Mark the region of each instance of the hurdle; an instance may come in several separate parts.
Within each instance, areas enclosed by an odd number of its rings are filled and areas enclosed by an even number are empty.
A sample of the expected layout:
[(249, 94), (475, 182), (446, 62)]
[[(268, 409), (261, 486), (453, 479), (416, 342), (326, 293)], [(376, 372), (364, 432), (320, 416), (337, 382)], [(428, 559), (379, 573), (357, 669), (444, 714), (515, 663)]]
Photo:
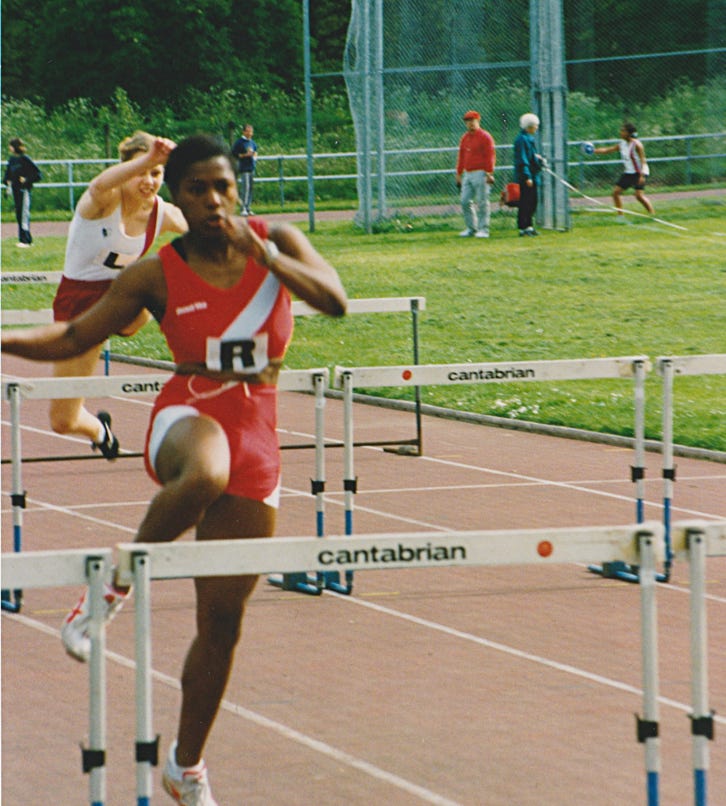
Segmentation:
[(670, 579), (673, 557), (671, 545), (671, 509), (676, 477), (676, 468), (674, 463), (673, 410), (674, 375), (701, 375), (726, 374), (726, 354), (703, 355), (659, 357), (656, 360), (656, 368), (662, 379), (662, 468), (663, 490), (663, 515), (665, 530), (665, 543), (666, 549), (664, 565), (664, 575), (666, 582)]
[(45, 588), (81, 585), (89, 585), (90, 640), (91, 644), (89, 664), (89, 738), (87, 747), (81, 747), (83, 772), (89, 775), (89, 801), (92, 806), (103, 806), (106, 798), (106, 673), (105, 658), (104, 583), (110, 581), (113, 553), (111, 549), (44, 551), (2, 554), (2, 585), (15, 588)]
[(706, 557), (726, 557), (726, 521), (714, 522), (683, 522), (673, 523), (672, 532), (673, 556), (681, 556), (689, 562), (690, 595), (690, 643), (692, 712), (689, 716), (691, 720), (694, 806), (707, 806), (707, 779), (709, 764), (709, 742), (714, 740), (714, 711), (710, 709), (708, 703), (707, 628), (705, 587)]
[[(134, 624), (136, 652), (136, 753), (138, 806), (149, 806), (151, 789), (151, 767), (158, 763), (158, 736), (154, 737), (152, 724), (151, 629), (151, 582), (155, 580), (240, 574), (287, 573), (303, 566), (322, 573), (334, 567), (339, 571), (536, 564), (625, 562), (639, 565), (643, 716), (637, 716), (637, 741), (644, 745), (647, 806), (659, 806), (660, 746), (658, 711), (658, 646), (656, 600), (657, 563), (663, 550), (663, 523), (647, 522), (629, 526), (454, 532), (444, 535), (428, 532), (319, 538), (300, 537), (151, 544), (124, 543), (117, 546), (119, 583), (135, 585), (136, 615)], [(104, 659), (105, 634), (99, 608), (104, 584), (110, 573), (111, 549), (88, 549), (2, 554), (0, 570), (2, 587), (40, 588), (90, 583), (92, 623), (89, 675), (89, 718), (92, 722), (90, 746), (82, 751), (83, 770), (90, 775), (90, 806), (105, 806), (105, 717), (106, 689)], [(708, 709), (705, 603), (705, 557), (726, 555), (726, 521), (716, 522), (685, 522), (673, 524), (673, 549), (691, 562), (691, 652), (694, 797), (696, 806), (707, 806), (708, 741), (713, 739), (713, 712)]]
[[(159, 393), (165, 382), (171, 377), (169, 373), (159, 374), (53, 378), (33, 378), (2, 382), (2, 396), (10, 403), (11, 425), (11, 452), (12, 480), (11, 501), (13, 513), (13, 547), (16, 552), (22, 551), (22, 533), (23, 511), (26, 507), (26, 492), (23, 488), (22, 465), (27, 459), (22, 459), (21, 430), (21, 399), (57, 399), (83, 397), (105, 397), (112, 396), (130, 398)], [(285, 391), (314, 391), (318, 402), (327, 387), (329, 372), (328, 368), (315, 368), (304, 370), (282, 370), (278, 377), (278, 389)], [(11, 590), (3, 588), (0, 594), (0, 604), (3, 610), (19, 613), (22, 603), (22, 589)], [(317, 479), (313, 484), (313, 493), (317, 499), (320, 512), (322, 512), (324, 483), (320, 489), (320, 483)], [(321, 413), (319, 423), (316, 429), (316, 451), (322, 454), (323, 427)], [(91, 456), (41, 457), (39, 461), (52, 461), (94, 458), (98, 457)], [(141, 452), (125, 452), (120, 456), (131, 457), (142, 457)], [(318, 518), (322, 526), (322, 514)]]
[[(631, 480), (636, 486), (636, 522), (643, 522), (643, 508), (645, 469), (644, 464), (645, 378), (652, 365), (646, 355), (604, 358), (453, 364), (436, 364), (411, 366), (347, 367), (337, 366), (334, 371), (334, 386), (344, 389), (344, 398), (349, 401), (346, 410), (346, 431), (345, 448), (348, 456), (344, 484), (346, 496), (346, 522), (352, 534), (353, 496), (357, 490), (357, 481), (353, 474), (352, 403), (353, 387), (372, 388), (387, 386), (407, 386), (448, 385), (480, 383), (535, 382), (561, 380), (619, 379), (632, 378), (634, 383), (634, 464), (631, 468)], [(637, 575), (628, 565), (611, 563), (601, 567), (591, 566), (590, 571), (609, 577), (637, 582)]]
[[(3, 326), (37, 325), (50, 324), (55, 320), (52, 309), (29, 310), (25, 309), (3, 309), (0, 317)], [(48, 272), (10, 273), (0, 273), (0, 280), (3, 285), (59, 284), (64, 272), (58, 271)], [(110, 339), (107, 339), (103, 346), (104, 366), (104, 374), (108, 375), (110, 371)]]
[[(453, 532), (437, 543), (441, 536), (423, 532), (380, 535), (328, 537), (323, 541), (302, 537), (167, 544), (121, 544), (118, 548), (120, 584), (134, 584), (147, 604), (143, 609), (137, 604), (137, 641), (147, 640), (150, 633), (150, 584), (152, 580), (242, 573), (246, 574), (285, 573), (303, 567), (322, 574), (334, 567), (338, 572), (396, 568), (577, 562), (639, 562), (641, 569), (641, 611), (645, 620), (644, 633), (655, 625), (655, 555), (662, 543), (662, 524), (654, 523), (625, 527), (603, 527), (549, 530)], [(644, 717), (640, 722), (657, 728), (657, 635), (649, 633), (643, 648), (644, 678)], [(658, 737), (648, 735), (643, 740), (646, 746), (649, 806), (657, 805), (659, 753)], [(136, 684), (144, 703), (143, 713), (151, 713), (151, 669), (149, 656), (144, 650), (137, 655), (136, 674), (143, 679)], [(137, 740), (145, 744), (153, 734), (153, 728), (145, 722), (137, 727)], [(138, 804), (145, 804), (144, 794), (140, 791)], [(142, 761), (145, 766), (143, 775), (149, 775), (148, 762)]]

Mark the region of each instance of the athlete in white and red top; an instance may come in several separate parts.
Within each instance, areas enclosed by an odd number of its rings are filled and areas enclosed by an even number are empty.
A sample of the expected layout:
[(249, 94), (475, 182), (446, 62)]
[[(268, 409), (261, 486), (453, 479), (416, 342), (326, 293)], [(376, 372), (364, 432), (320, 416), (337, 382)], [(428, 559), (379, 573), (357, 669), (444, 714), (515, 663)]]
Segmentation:
[[(120, 162), (106, 169), (93, 179), (77, 203), (69, 229), (63, 273), (53, 304), (54, 321), (69, 321), (92, 306), (108, 289), (119, 272), (148, 251), (159, 234), (166, 232), (184, 233), (187, 227), (181, 212), (173, 205), (164, 202), (158, 195), (163, 179), (163, 167), (174, 142), (142, 132), (137, 132), (119, 144)], [(58, 433), (85, 436), (109, 460), (118, 455), (118, 441), (111, 431), (111, 417), (104, 411), (95, 416), (85, 408), (83, 398), (52, 400), (50, 406), (51, 427)], [(83, 354), (54, 364), (55, 377), (90, 376), (97, 365), (100, 345), (95, 345)], [(148, 319), (148, 313), (143, 313), (138, 319), (118, 333), (132, 336)]]
[[(147, 444), (147, 467), (162, 487), (151, 503), (135, 537), (140, 542), (171, 541), (193, 527), (198, 540), (271, 536), (274, 530), (279, 478), (279, 453), (275, 428), (276, 380), (292, 331), (290, 292), (327, 315), (343, 316), (348, 301), (336, 271), (316, 250), (301, 231), (287, 223), (266, 228), (263, 222), (236, 216), (238, 200), (234, 161), (225, 144), (207, 135), (185, 139), (169, 156), (164, 177), (190, 228), (187, 234), (158, 254), (128, 266), (94, 307), (70, 322), (2, 333), (2, 350), (34, 360), (62, 360), (81, 354), (130, 324), (147, 308), (158, 320), (178, 364), (176, 373), (159, 394), (152, 416)], [(162, 784), (176, 802), (215, 806), (201, 754), (223, 696), (239, 636), (245, 605), (257, 581), (254, 576), (196, 579), (197, 632), (187, 656), (182, 677), (182, 701), (177, 740), (172, 744), (163, 773)], [(89, 607), (85, 596), (65, 620), (61, 633), (67, 652), (82, 661), (89, 656)], [(109, 619), (124, 600), (125, 590), (110, 585), (105, 599)], [(227, 792), (225, 803), (245, 799), (240, 792)]]
[(594, 154), (605, 154), (619, 151), (623, 164), (623, 171), (613, 190), (613, 199), (619, 215), (623, 215), (622, 193), (632, 186), (636, 198), (650, 214), (654, 215), (654, 207), (643, 191), (649, 171), (644, 148), (641, 141), (637, 139), (637, 131), (634, 123), (626, 122), (620, 127), (620, 142), (610, 146), (598, 147), (594, 149)]

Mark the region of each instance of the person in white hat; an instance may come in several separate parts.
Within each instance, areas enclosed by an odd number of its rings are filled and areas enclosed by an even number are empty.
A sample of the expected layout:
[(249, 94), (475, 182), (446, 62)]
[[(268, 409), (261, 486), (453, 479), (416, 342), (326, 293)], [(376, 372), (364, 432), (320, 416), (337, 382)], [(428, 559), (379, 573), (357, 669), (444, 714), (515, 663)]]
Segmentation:
[(514, 142), (514, 161), (515, 181), (519, 184), (520, 194), (517, 221), (520, 236), (534, 236), (538, 234), (534, 228), (533, 221), (537, 206), (542, 158), (536, 151), (535, 134), (538, 130), (540, 121), (535, 113), (525, 113), (520, 118), (520, 132)]

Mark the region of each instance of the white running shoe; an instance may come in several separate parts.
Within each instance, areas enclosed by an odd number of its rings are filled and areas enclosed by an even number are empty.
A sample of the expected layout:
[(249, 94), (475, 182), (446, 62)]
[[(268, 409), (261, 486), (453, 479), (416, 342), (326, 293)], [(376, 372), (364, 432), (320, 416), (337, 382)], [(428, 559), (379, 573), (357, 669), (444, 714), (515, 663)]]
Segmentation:
[(162, 785), (165, 791), (181, 806), (219, 806), (212, 795), (207, 773), (207, 766), (202, 760), (198, 770), (193, 770), (181, 768), (176, 764), (176, 750), (177, 742), (175, 741), (171, 746), (162, 777)]
[(459, 237), (472, 237), (475, 235), (475, 231), (472, 229), (466, 229), (460, 232), (459, 233)]
[(474, 237), (479, 238), (489, 238), (490, 236), (489, 230), (483, 229), (481, 229), (476, 232)]
[[(77, 604), (65, 618), (61, 631), (61, 639), (66, 652), (72, 657), (81, 662), (87, 662), (90, 657), (91, 644), (89, 635), (90, 609), (88, 598), (88, 590), (86, 590)], [(105, 613), (104, 617), (107, 624), (112, 619), (121, 607), (128, 596), (128, 592), (124, 593), (117, 591), (106, 583), (104, 590)]]

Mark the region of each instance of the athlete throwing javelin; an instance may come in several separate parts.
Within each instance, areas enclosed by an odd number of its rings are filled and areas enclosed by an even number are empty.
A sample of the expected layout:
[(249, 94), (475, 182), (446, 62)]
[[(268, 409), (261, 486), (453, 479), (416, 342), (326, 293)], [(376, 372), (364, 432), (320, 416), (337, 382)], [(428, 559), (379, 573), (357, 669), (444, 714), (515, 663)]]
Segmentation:
[[(236, 217), (238, 201), (234, 159), (223, 143), (204, 134), (183, 140), (170, 154), (164, 174), (172, 196), (189, 225), (188, 233), (160, 250), (159, 254), (130, 265), (92, 308), (71, 322), (2, 334), (2, 350), (33, 360), (62, 360), (82, 353), (133, 322), (146, 308), (156, 317), (178, 367), (155, 401), (147, 434), (146, 455), (147, 471), (161, 486), (136, 533), (137, 542), (168, 542), (195, 526), (197, 540), (272, 536), (279, 496), (280, 462), (276, 431), (276, 380), (292, 333), (291, 292), (325, 314), (338, 317), (346, 312), (347, 298), (337, 273), (300, 231), (288, 224), (269, 226), (262, 220)], [(182, 703), (177, 738), (171, 747), (163, 774), (162, 785), (177, 803), (215, 806), (201, 754), (221, 702), (231, 668), (246, 603), (256, 584), (255, 576), (196, 578), (197, 634), (190, 647), (182, 673)], [(62, 639), (68, 653), (85, 661), (90, 652), (88, 603), (86, 594), (63, 623)], [(106, 592), (107, 620), (115, 614), (129, 592), (111, 584)]]

